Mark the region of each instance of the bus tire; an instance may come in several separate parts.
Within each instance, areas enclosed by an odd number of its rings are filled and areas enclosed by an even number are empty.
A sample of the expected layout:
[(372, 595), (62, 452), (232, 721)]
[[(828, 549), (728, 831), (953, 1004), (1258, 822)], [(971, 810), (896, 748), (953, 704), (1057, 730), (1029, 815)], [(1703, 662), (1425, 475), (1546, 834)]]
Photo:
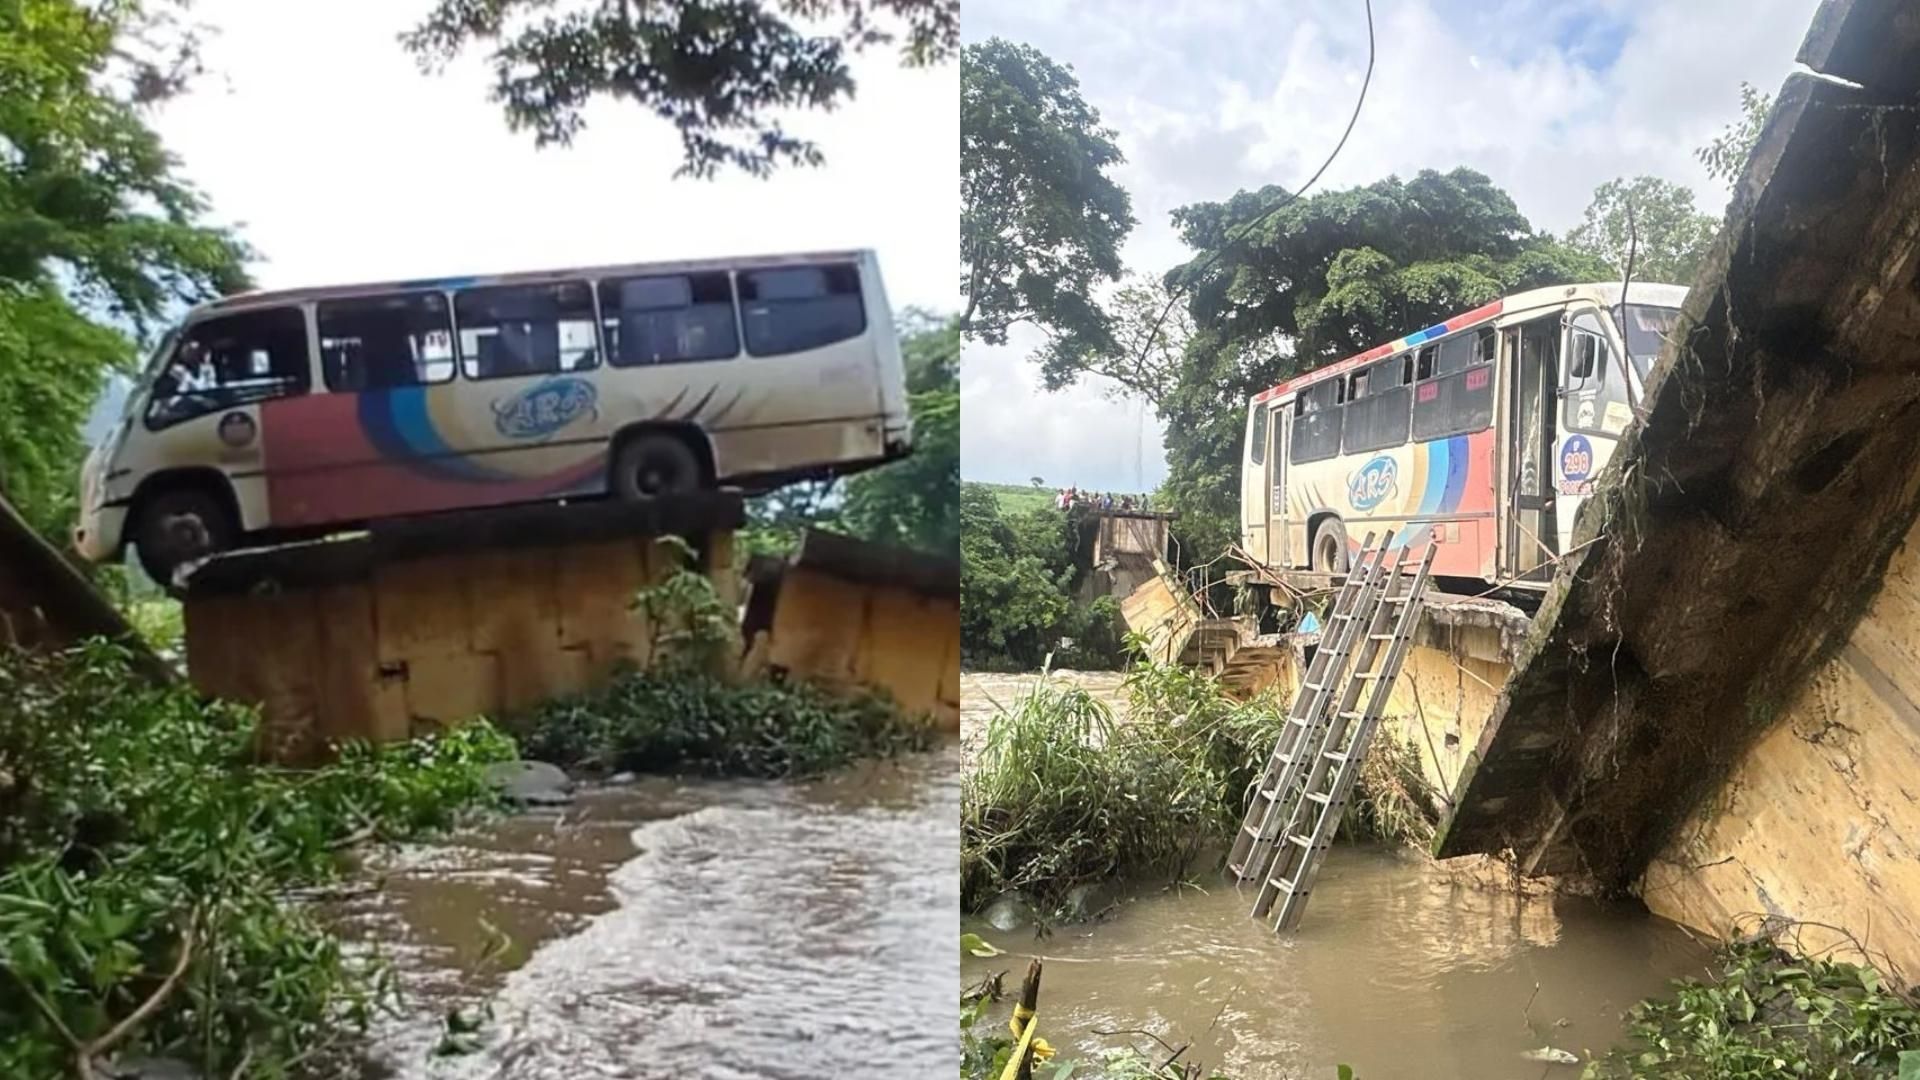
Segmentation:
[(239, 532), (233, 511), (215, 492), (197, 483), (164, 488), (140, 498), (133, 539), (137, 554), (145, 573), (168, 591), (175, 588), (174, 574), (182, 564), (233, 548)]
[(642, 433), (622, 441), (615, 454), (612, 469), (611, 488), (619, 499), (631, 501), (692, 492), (705, 487), (705, 473), (699, 457), (683, 438), (664, 432)]
[(1310, 548), (1312, 569), (1317, 572), (1333, 574), (1345, 573), (1349, 567), (1349, 557), (1346, 533), (1342, 522), (1336, 518), (1327, 518), (1320, 523), (1314, 533)]

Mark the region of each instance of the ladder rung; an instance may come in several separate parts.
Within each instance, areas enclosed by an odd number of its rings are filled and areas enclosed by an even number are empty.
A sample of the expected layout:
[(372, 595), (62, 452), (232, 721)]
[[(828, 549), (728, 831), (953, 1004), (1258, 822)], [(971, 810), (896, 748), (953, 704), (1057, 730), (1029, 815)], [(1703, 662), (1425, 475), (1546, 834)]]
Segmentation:
[(1322, 753), (1326, 759), (1341, 763), (1347, 762), (1348, 757), (1347, 753), (1340, 751), (1326, 751)]
[(1289, 836), (1289, 841), (1302, 847), (1310, 850), (1313, 844), (1313, 839), (1310, 835), (1302, 834), (1294, 834)]
[(1311, 801), (1324, 805), (1330, 804), (1331, 796), (1329, 792), (1310, 792), (1306, 794), (1305, 798)]
[(1278, 878), (1270, 878), (1267, 883), (1270, 887), (1278, 889), (1289, 894), (1295, 892), (1295, 886), (1290, 880)]
[(1378, 671), (1370, 671), (1368, 672), (1358, 672), (1352, 673), (1351, 678), (1357, 680), (1376, 680), (1382, 677), (1386, 673)]
[[(1243, 824), (1241, 831), (1257, 840), (1260, 839), (1259, 830), (1252, 826)], [(1237, 874), (1239, 868), (1234, 868)]]
[(1383, 641), (1392, 641), (1397, 639), (1399, 635), (1395, 633), (1374, 633), (1368, 635), (1368, 640)]
[(1361, 719), (1364, 714), (1358, 711), (1350, 710), (1338, 713), (1339, 718), (1351, 721)]

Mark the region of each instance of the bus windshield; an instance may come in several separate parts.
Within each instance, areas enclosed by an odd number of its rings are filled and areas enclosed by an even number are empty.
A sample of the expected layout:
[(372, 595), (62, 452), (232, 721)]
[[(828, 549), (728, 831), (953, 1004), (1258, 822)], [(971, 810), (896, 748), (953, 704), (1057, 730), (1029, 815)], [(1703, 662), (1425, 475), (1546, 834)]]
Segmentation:
[(1680, 313), (1678, 309), (1645, 305), (1627, 305), (1613, 309), (1616, 319), (1620, 322), (1627, 350), (1639, 375), (1644, 379), (1665, 343), (1677, 325)]

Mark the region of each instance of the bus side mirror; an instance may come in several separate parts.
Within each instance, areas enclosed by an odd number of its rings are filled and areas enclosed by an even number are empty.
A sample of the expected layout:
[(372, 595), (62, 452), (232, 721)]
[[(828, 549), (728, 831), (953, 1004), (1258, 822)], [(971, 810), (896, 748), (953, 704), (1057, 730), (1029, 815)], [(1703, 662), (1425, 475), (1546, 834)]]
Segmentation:
[(1593, 377), (1597, 369), (1598, 345), (1597, 339), (1588, 334), (1576, 333), (1574, 337), (1574, 348), (1568, 375), (1575, 379), (1584, 380)]

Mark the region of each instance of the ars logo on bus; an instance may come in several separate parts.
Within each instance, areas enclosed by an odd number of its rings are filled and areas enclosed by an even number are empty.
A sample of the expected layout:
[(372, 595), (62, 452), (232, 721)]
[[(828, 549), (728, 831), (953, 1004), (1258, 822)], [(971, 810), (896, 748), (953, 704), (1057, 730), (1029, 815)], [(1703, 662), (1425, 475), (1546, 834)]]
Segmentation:
[(1397, 464), (1391, 456), (1382, 455), (1371, 460), (1350, 476), (1348, 487), (1349, 503), (1354, 509), (1364, 511), (1373, 509), (1392, 496), (1397, 490)]
[(496, 426), (500, 434), (509, 438), (535, 440), (546, 438), (582, 417), (597, 418), (597, 389), (590, 381), (574, 377), (557, 377), (545, 380), (523, 391), (492, 403)]

